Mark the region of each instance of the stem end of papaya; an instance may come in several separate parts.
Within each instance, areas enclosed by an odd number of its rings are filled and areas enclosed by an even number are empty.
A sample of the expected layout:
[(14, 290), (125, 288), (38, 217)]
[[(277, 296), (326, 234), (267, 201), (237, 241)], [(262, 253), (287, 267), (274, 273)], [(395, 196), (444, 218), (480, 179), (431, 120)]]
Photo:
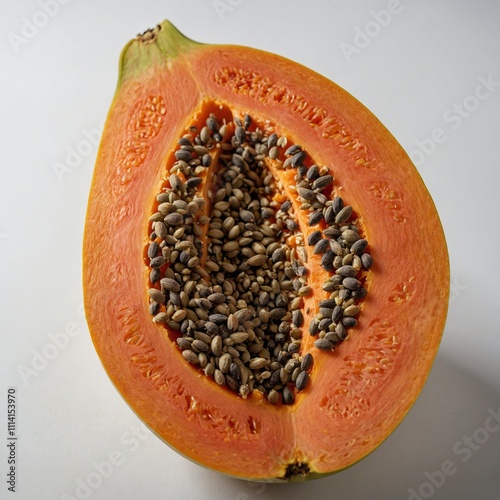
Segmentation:
[(169, 21), (165, 20), (153, 28), (149, 29), (138, 35), (125, 46), (121, 54), (119, 66), (119, 88), (125, 80), (140, 74), (157, 65), (168, 64), (173, 60), (188, 52), (193, 48), (201, 44), (190, 39), (184, 35)]

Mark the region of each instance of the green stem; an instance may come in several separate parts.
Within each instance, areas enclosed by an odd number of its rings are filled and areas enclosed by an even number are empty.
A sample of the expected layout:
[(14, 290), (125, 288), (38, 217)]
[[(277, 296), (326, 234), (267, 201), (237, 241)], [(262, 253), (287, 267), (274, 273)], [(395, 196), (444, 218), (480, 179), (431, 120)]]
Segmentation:
[(129, 42), (122, 51), (119, 64), (119, 73), (118, 88), (127, 80), (144, 72), (157, 65), (163, 65), (167, 64), (174, 59), (201, 44), (190, 39), (185, 36), (171, 23), (167, 19), (154, 28), (147, 31)]

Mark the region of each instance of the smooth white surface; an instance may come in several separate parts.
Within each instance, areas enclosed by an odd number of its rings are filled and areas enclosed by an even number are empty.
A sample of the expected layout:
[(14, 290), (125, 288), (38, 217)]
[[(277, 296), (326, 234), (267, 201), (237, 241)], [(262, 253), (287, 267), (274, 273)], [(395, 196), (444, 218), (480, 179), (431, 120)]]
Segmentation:
[[(490, 415), (500, 412), (499, 326), (497, 289), (500, 273), (498, 264), (500, 159), (500, 3), (496, 1), (355, 1), (316, 1), (311, 7), (300, 1), (202, 0), (158, 2), (152, 0), (62, 1), (43, 17), (44, 1), (2, 2), (0, 17), (2, 76), (0, 83), (2, 165), (0, 187), (1, 346), (0, 459), (0, 498), (35, 499), (215, 499), (220, 500), (318, 499), (495, 499), (500, 498), (500, 427)], [(305, 484), (283, 485), (254, 485), (220, 476), (186, 461), (144, 429), (107, 379), (91, 343), (81, 309), (81, 249), (84, 215), (97, 146), (85, 149), (86, 133), (96, 139), (114, 93), (119, 52), (130, 38), (168, 17), (185, 35), (201, 41), (248, 45), (280, 54), (307, 65), (340, 84), (372, 109), (416, 160), (417, 141), (428, 139), (437, 127), (440, 142), (418, 167), (438, 207), (447, 236), (452, 268), (452, 291), (449, 318), (435, 366), (419, 400), (396, 432), (368, 458), (339, 475)], [(6, 390), (17, 386), (18, 407), (17, 494), (7, 492)], [(68, 150), (79, 148), (86, 155), (58, 179), (53, 165), (67, 163)], [(359, 30), (375, 35), (348, 60), (341, 45), (360, 43)], [(65, 330), (73, 336), (60, 348), (52, 349), (54, 335)], [(482, 78), (492, 81), (479, 102), (472, 97)], [(390, 7), (394, 12), (381, 28), (373, 16)], [(456, 104), (472, 107), (468, 117), (457, 118)], [(446, 476), (437, 472), (445, 463), (453, 472)], [(116, 462), (112, 470), (99, 465), (111, 458)], [(39, 23), (30, 32), (26, 22)]]

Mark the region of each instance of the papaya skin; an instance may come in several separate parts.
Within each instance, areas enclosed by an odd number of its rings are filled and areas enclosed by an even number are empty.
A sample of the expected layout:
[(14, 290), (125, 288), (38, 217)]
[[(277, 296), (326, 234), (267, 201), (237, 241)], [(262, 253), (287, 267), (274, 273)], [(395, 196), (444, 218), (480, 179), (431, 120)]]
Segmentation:
[[(444, 234), (432, 199), (407, 154), (378, 119), (351, 95), (319, 74), (279, 56), (239, 46), (197, 44), (183, 36), (167, 21), (128, 43), (121, 55), (119, 81), (100, 144), (89, 198), (83, 248), (83, 285), (86, 316), (94, 346), (111, 381), (136, 414), (165, 442), (188, 459), (229, 476), (258, 481), (293, 481), (323, 477), (351, 466), (376, 449), (402, 421), (423, 388), (439, 346), (446, 319), (449, 289), (449, 262)], [(298, 393), (294, 406), (271, 406), (256, 391), (245, 400), (217, 385), (184, 361), (174, 341), (174, 334), (151, 320), (147, 302), (148, 270), (144, 260), (149, 212), (172, 164), (176, 141), (194, 123), (201, 123), (220, 103), (237, 115), (250, 114), (255, 121), (300, 144), (317, 163), (329, 167), (343, 198), (358, 213), (358, 222), (370, 244), (375, 263), (367, 276), (368, 296), (360, 303), (361, 313), (354, 333), (332, 353), (313, 348), (314, 338), (304, 334), (301, 353), (313, 352), (315, 360), (308, 389)], [(318, 256), (308, 255), (313, 294), (312, 304), (323, 297)], [(281, 179), (292, 201), (291, 180), (269, 162), (269, 169)], [(302, 219), (299, 223), (305, 238), (312, 231)], [(305, 316), (305, 326), (314, 317), (314, 311)]]

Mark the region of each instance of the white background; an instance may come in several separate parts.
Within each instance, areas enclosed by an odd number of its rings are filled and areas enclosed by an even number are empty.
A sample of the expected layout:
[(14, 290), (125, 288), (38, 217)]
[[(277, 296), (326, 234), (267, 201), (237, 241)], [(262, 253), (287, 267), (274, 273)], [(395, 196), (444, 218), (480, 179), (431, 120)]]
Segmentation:
[[(0, 498), (35, 499), (212, 499), (231, 500), (306, 499), (500, 499), (500, 426), (490, 416), (500, 411), (499, 325), (498, 196), (500, 181), (500, 2), (492, 0), (381, 0), (304, 2), (251, 0), (187, 1), (120, 0), (104, 1), (53, 0), (45, 15), (42, 0), (1, 0), (0, 23), (1, 82), (0, 281), (1, 307)], [(93, 349), (81, 309), (81, 244), (87, 197), (97, 148), (85, 136), (96, 138), (113, 97), (120, 51), (128, 39), (167, 18), (189, 37), (200, 41), (249, 45), (287, 56), (331, 78), (352, 93), (379, 117), (413, 157), (440, 211), (449, 246), (452, 282), (449, 318), (436, 363), (419, 400), (397, 431), (368, 458), (341, 474), (309, 483), (282, 485), (255, 485), (221, 476), (186, 461), (141, 427), (139, 421), (110, 384)], [(7, 492), (6, 399), (7, 387), (16, 387), (18, 401), (17, 494)], [(473, 95), (482, 78), (491, 82), (478, 101)], [(65, 331), (66, 343), (55, 346), (53, 336)], [(79, 159), (68, 165), (68, 151), (80, 150)], [(453, 472), (445, 477), (437, 471), (451, 462)], [(116, 460), (112, 470), (101, 468), (112, 456)], [(377, 13), (392, 7), (390, 18)], [(62, 164), (72, 171), (55, 174)]]

